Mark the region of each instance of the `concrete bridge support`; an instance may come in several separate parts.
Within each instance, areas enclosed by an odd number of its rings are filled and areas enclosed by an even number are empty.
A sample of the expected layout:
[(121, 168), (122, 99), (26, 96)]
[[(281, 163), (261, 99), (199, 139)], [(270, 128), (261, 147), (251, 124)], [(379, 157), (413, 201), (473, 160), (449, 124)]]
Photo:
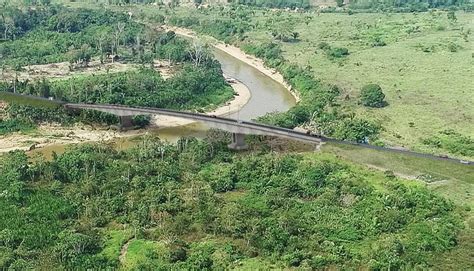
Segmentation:
[(133, 123), (133, 116), (120, 116), (119, 119), (120, 119), (120, 123), (119, 126), (120, 130), (126, 130), (132, 128), (134, 126)]
[(232, 143), (228, 145), (229, 149), (236, 150), (244, 150), (248, 148), (247, 144), (245, 142), (245, 136), (244, 134), (236, 133), (232, 133)]

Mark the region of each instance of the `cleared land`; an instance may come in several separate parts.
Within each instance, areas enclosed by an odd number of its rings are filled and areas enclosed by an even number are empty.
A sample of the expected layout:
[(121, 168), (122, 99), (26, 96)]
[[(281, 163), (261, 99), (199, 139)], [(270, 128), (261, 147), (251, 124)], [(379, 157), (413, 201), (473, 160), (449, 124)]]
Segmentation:
[[(312, 67), (316, 76), (324, 81), (341, 86), (350, 98), (348, 102), (361, 114), (366, 115), (381, 122), (386, 130), (382, 135), (387, 142), (427, 150), (421, 140), (448, 128), (469, 136), (474, 136), (474, 84), (473, 34), (464, 40), (461, 33), (473, 28), (473, 14), (459, 14), (457, 23), (449, 23), (444, 13), (435, 16), (428, 13), (422, 14), (359, 14), (350, 16), (345, 14), (325, 14), (313, 16), (310, 25), (298, 24), (295, 29), (301, 34), (301, 41), (296, 43), (283, 43), (285, 55), (289, 60)], [(381, 109), (366, 109), (357, 104), (357, 97), (362, 86), (369, 83), (376, 83), (381, 85), (386, 95), (389, 106)], [(349, 48), (350, 55), (344, 59), (337, 61), (330, 60), (323, 51), (317, 49), (317, 44), (323, 40), (334, 46)], [(378, 36), (387, 45), (380, 47), (368, 45)]]
[[(223, 14), (227, 12), (241, 17), (239, 22), (233, 23), (234, 31), (244, 30), (241, 34), (219, 34), (228, 37), (228, 41), (238, 46), (255, 45), (271, 42), (280, 44), (286, 60), (310, 71), (322, 82), (338, 85), (342, 89), (341, 102), (346, 111), (353, 111), (359, 116), (374, 120), (383, 125), (384, 129), (381, 134), (382, 141), (387, 145), (401, 146), (420, 151), (442, 154), (458, 155), (447, 146), (463, 140), (472, 145), (474, 134), (474, 86), (471, 81), (474, 76), (474, 60), (472, 56), (474, 48), (474, 15), (470, 13), (455, 12), (455, 19), (449, 19), (446, 12), (431, 12), (411, 14), (389, 14), (377, 13), (369, 14), (299, 13), (280, 11), (268, 11), (256, 9), (243, 9), (243, 11), (221, 11), (214, 9), (199, 11), (183, 8), (174, 11), (168, 18), (189, 18), (189, 23), (196, 20), (205, 25), (227, 21)], [(371, 83), (380, 84), (385, 94), (388, 106), (377, 109), (366, 108), (359, 104), (359, 95), (361, 87)], [(441, 147), (426, 143), (430, 138), (442, 136), (441, 131), (452, 130), (460, 135), (446, 137)], [(330, 57), (326, 50), (321, 48), (324, 43), (332, 48), (347, 48), (349, 54), (341, 57)], [(163, 13), (160, 9), (139, 10), (146, 16)], [(286, 37), (286, 42), (279, 39), (282, 35)]]

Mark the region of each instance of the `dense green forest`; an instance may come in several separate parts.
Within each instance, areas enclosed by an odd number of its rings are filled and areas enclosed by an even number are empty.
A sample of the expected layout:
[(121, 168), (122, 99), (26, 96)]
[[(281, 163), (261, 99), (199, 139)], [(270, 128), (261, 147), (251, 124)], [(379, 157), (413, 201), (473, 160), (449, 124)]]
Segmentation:
[[(310, 269), (331, 268), (369, 268), (375, 270), (429, 268), (432, 261), (442, 253), (456, 246), (456, 236), (461, 227), (460, 214), (452, 204), (418, 184), (403, 182), (391, 175), (375, 174), (341, 161), (330, 155), (269, 152), (264, 142), (255, 141), (255, 151), (245, 155), (228, 152), (222, 133), (210, 133), (208, 140), (200, 141), (190, 138), (181, 139), (176, 145), (167, 145), (156, 138), (144, 137), (131, 149), (119, 151), (108, 145), (78, 145), (48, 161), (40, 157), (29, 158), (24, 152), (11, 152), (1, 160), (0, 183), (0, 235), (0, 267), (13, 270), (58, 268), (71, 269), (102, 269), (122, 267), (143, 270), (202, 270), (235, 268), (296, 267)], [(126, 243), (127, 254), (119, 258)], [(256, 260), (260, 263), (256, 267), (251, 263)]]
[[(0, 43), (0, 65), (6, 65), (16, 68), (34, 64), (51, 63), (65, 61), (85, 61), (85, 56), (91, 57), (95, 55), (126, 53), (134, 49), (139, 52), (144, 50), (143, 44), (151, 42), (152, 31), (147, 37), (145, 27), (128, 19), (128, 15), (101, 10), (93, 11), (85, 10), (72, 10), (59, 6), (53, 6), (29, 8), (20, 8), (13, 6), (5, 6), (2, 10), (0, 25), (3, 35), (4, 42)], [(79, 53), (83, 53), (83, 59), (74, 59)], [(145, 42), (140, 46), (140, 39), (150, 38)]]
[[(122, 62), (142, 63), (143, 67), (137, 71), (89, 75), (58, 80), (20, 81), (16, 79), (11, 82), (0, 82), (0, 91), (6, 91), (54, 98), (71, 102), (117, 104), (201, 111), (221, 104), (233, 98), (233, 91), (224, 80), (219, 62), (215, 61), (207, 46), (194, 46), (188, 41), (178, 37), (172, 32), (160, 32), (133, 21), (127, 15), (110, 11), (98, 10), (72, 10), (57, 6), (23, 9), (7, 6), (2, 14), (3, 22), (0, 26), (4, 31), (4, 41), (0, 43), (0, 64), (5, 69), (20, 71), (29, 65), (69, 61), (71, 71), (87, 66), (93, 57), (98, 57), (101, 63), (110, 62), (109, 55), (118, 55)], [(25, 122), (29, 122), (28, 128), (34, 123), (50, 121), (66, 124), (78, 121), (87, 122), (116, 123), (117, 119), (111, 115), (86, 111), (69, 113), (62, 110), (41, 109), (12, 104), (6, 109), (9, 120), (0, 120), (0, 132), (24, 131)], [(171, 79), (164, 80), (159, 72), (147, 67), (155, 59), (164, 59), (178, 65), (178, 70)], [(146, 125), (147, 121), (139, 118), (136, 125)]]

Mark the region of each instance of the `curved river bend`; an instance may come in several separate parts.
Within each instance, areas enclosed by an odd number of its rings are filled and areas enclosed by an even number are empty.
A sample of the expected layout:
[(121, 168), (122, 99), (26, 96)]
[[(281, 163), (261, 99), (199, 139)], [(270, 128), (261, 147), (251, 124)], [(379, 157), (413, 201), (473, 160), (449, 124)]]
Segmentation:
[[(214, 52), (215, 57), (221, 64), (223, 72), (227, 75), (238, 80), (247, 86), (251, 94), (251, 96), (247, 104), (242, 107), (238, 112), (228, 115), (228, 117), (245, 120), (251, 120), (271, 112), (282, 112), (286, 111), (296, 104), (296, 100), (286, 88), (274, 80), (248, 64), (216, 48)], [(152, 134), (158, 135), (160, 139), (175, 143), (180, 137), (191, 136), (199, 138), (204, 138), (208, 129), (207, 125), (197, 122), (189, 124), (181, 126), (156, 128), (148, 132)], [(62, 144), (55, 144), (38, 149), (32, 152), (43, 153), (46, 157), (50, 157), (53, 151), (59, 153), (63, 152), (66, 146)], [(132, 136), (113, 139), (119, 148), (126, 148), (135, 144)]]
[[(282, 112), (286, 111), (295, 105), (296, 101), (289, 91), (283, 86), (255, 68), (219, 49), (215, 49), (214, 52), (215, 57), (221, 64), (223, 72), (227, 75), (238, 80), (247, 86), (251, 93), (251, 97), (247, 104), (242, 107), (238, 112), (227, 115), (232, 118), (246, 120), (251, 120), (271, 112)], [(153, 130), (152, 133), (158, 135), (162, 139), (174, 142), (181, 137), (186, 136), (192, 136), (201, 138), (205, 136), (207, 128), (205, 124), (196, 122), (191, 124), (182, 126), (165, 128), (165, 127)]]

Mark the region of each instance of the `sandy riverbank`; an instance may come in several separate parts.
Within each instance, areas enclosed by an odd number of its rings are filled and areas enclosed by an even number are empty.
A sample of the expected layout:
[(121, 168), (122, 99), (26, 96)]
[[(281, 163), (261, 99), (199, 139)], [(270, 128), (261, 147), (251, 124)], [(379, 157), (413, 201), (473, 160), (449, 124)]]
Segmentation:
[[(205, 114), (225, 117), (240, 110), (245, 104), (247, 104), (251, 97), (251, 93), (247, 86), (240, 82), (234, 79), (227, 77), (225, 74), (224, 76), (229, 80), (234, 82), (230, 84), (236, 93), (234, 99), (228, 102), (224, 105), (219, 107), (213, 111), (207, 112)], [(164, 116), (155, 115), (157, 116), (153, 116), (152, 125), (158, 127), (173, 127), (185, 125), (195, 122), (195, 121), (179, 118)]]
[[(31, 134), (24, 134), (16, 133), (5, 136), (0, 136), (0, 154), (14, 150), (28, 150), (32, 148), (43, 148), (48, 146), (66, 144), (74, 144), (86, 142), (91, 142), (108, 141), (115, 138), (130, 137), (146, 133), (147, 129), (133, 130), (124, 132), (120, 132), (109, 129), (99, 128), (88, 125), (83, 125), (79, 124), (72, 127), (63, 127), (59, 125), (46, 124), (40, 126), (37, 131)], [(223, 116), (236, 112), (246, 104), (250, 99), (251, 95), (250, 91), (243, 83), (233, 80), (231, 84), (236, 94), (233, 99), (226, 104), (206, 114), (210, 115)], [(184, 119), (161, 116), (154, 116), (151, 124), (151, 128), (168, 127), (175, 127), (189, 124), (194, 122)]]
[[(0, 137), (0, 153), (18, 149), (28, 150), (34, 143), (37, 148), (53, 145), (100, 141), (105, 141), (121, 137), (128, 137), (142, 134), (147, 130), (137, 130), (125, 132), (121, 132), (99, 129), (89, 126), (66, 127), (47, 125), (40, 127), (38, 132), (33, 135), (27, 135), (15, 134), (4, 137)], [(294, 92), (291, 87), (284, 79), (282, 75), (278, 72), (265, 66), (263, 60), (247, 54), (237, 47), (228, 45), (209, 37), (213, 41), (212, 45), (216, 48), (228, 54), (253, 67), (283, 86), (293, 95), (297, 102), (301, 100), (298, 93)], [(250, 100), (251, 92), (243, 83), (239, 82), (234, 79), (231, 85), (236, 93), (234, 99), (226, 104), (206, 114), (220, 116), (225, 116), (237, 112)], [(154, 116), (151, 123), (152, 128), (181, 126), (193, 123), (193, 121), (177, 118), (162, 116)], [(165, 26), (165, 30), (171, 30), (180, 35), (190, 38), (198, 38), (197, 34), (187, 29)]]
[[(291, 86), (288, 84), (280, 73), (274, 69), (266, 67), (262, 59), (257, 58), (246, 53), (238, 47), (231, 45), (226, 44), (206, 35), (206, 39), (212, 40), (212, 45), (216, 48), (228, 54), (253, 67), (272, 79), (285, 87), (293, 96), (298, 103), (300, 100), (299, 94), (293, 90)], [(162, 28), (168, 31), (174, 31), (176, 34), (193, 39), (199, 37), (196, 33), (191, 30), (183, 28), (178, 27), (166, 26), (162, 26)]]

